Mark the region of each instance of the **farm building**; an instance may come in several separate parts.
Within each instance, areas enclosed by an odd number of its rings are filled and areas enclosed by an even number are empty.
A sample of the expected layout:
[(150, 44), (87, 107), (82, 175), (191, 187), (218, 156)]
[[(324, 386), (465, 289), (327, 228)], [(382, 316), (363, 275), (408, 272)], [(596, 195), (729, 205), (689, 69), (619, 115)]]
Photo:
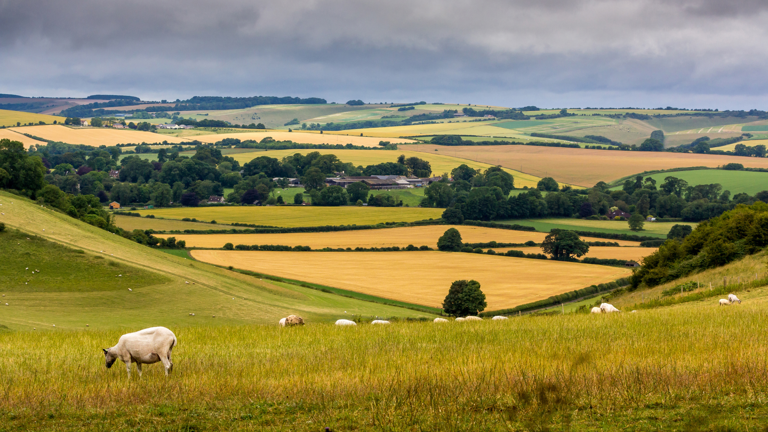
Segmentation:
[(636, 267), (640, 267), (640, 264), (635, 261), (628, 261), (625, 263), (625, 267), (629, 267), (632, 268)]
[(109, 173), (110, 178), (114, 178), (115, 179), (119, 178), (119, 170), (110, 170)]
[(109, 204), (109, 209), (116, 210), (117, 210), (121, 208), (121, 205), (120, 204), (116, 202), (113, 202)]
[(628, 213), (617, 209), (608, 213), (607, 214), (606, 216), (610, 219), (616, 219), (617, 217), (621, 217), (627, 219), (631, 217), (632, 216)]
[(363, 176), (335, 177), (326, 179), (326, 184), (330, 186), (340, 186), (345, 188), (349, 185), (354, 183), (361, 182), (365, 184), (371, 189), (375, 190), (398, 189), (421, 187), (427, 186), (433, 182), (441, 179), (440, 177), (432, 178), (418, 178), (414, 177), (410, 178), (404, 176), (388, 175), (375, 175), (371, 176)]
[(118, 129), (123, 129), (126, 127), (119, 123), (114, 123), (112, 126), (113, 128)]
[(226, 201), (224, 197), (220, 196), (209, 196), (208, 200), (206, 201), (210, 204), (222, 204), (226, 203)]

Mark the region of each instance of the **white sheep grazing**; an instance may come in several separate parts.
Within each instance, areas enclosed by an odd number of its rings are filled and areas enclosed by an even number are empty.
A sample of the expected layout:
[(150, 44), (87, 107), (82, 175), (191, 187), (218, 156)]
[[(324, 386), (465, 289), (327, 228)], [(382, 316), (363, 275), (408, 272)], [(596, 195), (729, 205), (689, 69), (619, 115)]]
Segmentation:
[(356, 326), (356, 323), (353, 321), (345, 319), (340, 319), (335, 322), (335, 325), (340, 326)]
[(163, 327), (154, 327), (121, 336), (117, 344), (109, 349), (103, 349), (107, 368), (111, 367), (118, 358), (124, 362), (130, 378), (131, 363), (136, 363), (139, 374), (141, 376), (141, 365), (162, 362), (165, 368), (165, 374), (169, 375), (172, 371), (171, 352), (178, 342), (175, 336), (169, 329)]
[(286, 318), (282, 318), (281, 320), (280, 318), (279, 324), (281, 327), (285, 327)]
[(455, 322), (465, 322), (466, 320), (465, 318), (459, 317), (455, 319)]
[(464, 318), (466, 319), (464, 320), (469, 321), (482, 321), (482, 318), (475, 316), (468, 316)]
[(373, 324), (382, 324), (386, 325), (391, 323), (390, 322), (386, 320), (374, 320), (370, 323)]
[(436, 318), (432, 321), (435, 323), (447, 323), (448, 321), (447, 319), (441, 318)]
[(600, 314), (602, 313), (602, 309), (599, 307), (592, 307), (590, 313), (595, 314)]
[(506, 320), (509, 318), (505, 316), (495, 316), (491, 319), (494, 320)]
[(727, 306), (731, 304), (731, 302), (727, 299), (720, 299), (719, 302), (719, 306)]
[(621, 311), (616, 308), (612, 305), (607, 303), (603, 303), (599, 306), (601, 310), (606, 313), (621, 312)]
[(733, 294), (729, 294), (728, 296), (728, 300), (732, 303), (741, 303), (741, 301), (737, 296)]

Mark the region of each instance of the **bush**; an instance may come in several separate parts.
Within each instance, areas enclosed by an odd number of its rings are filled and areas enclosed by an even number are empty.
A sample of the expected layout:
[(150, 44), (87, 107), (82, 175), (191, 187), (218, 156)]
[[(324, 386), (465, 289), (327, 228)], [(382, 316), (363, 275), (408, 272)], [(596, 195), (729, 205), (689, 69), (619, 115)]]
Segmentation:
[(294, 204), (300, 205), (304, 202), (303, 195), (302, 193), (297, 193), (294, 197)]
[(234, 248), (233, 244), (231, 243), (226, 243), (223, 247), (224, 250), (233, 250)]

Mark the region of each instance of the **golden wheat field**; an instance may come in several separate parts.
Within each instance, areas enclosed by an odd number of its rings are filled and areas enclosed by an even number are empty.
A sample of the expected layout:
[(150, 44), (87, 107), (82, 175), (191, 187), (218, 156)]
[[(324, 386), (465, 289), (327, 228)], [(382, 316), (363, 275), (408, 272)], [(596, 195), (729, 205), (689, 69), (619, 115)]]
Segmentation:
[(467, 146), (445, 147), (433, 145), (413, 146), (415, 150), (429, 154), (434, 153), (473, 160), (478, 162), (498, 164), (507, 168), (517, 170), (541, 177), (550, 176), (561, 182), (590, 187), (601, 181), (610, 181), (641, 172), (655, 170), (699, 166), (716, 167), (731, 163), (740, 163), (747, 167), (768, 168), (768, 158), (759, 158), (661, 152), (636, 152), (544, 147), (518, 145), (514, 146)]
[(35, 126), (20, 128), (12, 128), (11, 130), (28, 134), (52, 141), (58, 141), (70, 144), (79, 144), (97, 147), (102, 145), (111, 146), (119, 144), (159, 143), (165, 141), (172, 143), (179, 143), (190, 142), (187, 140), (170, 136), (161, 135), (149, 132), (129, 130), (122, 129), (122, 130), (107, 128), (72, 128), (61, 125), (46, 125), (44, 126)]
[[(270, 137), (278, 141), (292, 141), (296, 143), (307, 144), (339, 144), (343, 145), (350, 144), (368, 147), (379, 147), (379, 142), (384, 139), (365, 136), (347, 136), (306, 132), (267, 131), (265, 132), (248, 132), (204, 135), (197, 135), (193, 139), (208, 143), (214, 143), (227, 138), (231, 138), (240, 139), (241, 141), (250, 140), (260, 141), (266, 137)], [(394, 143), (410, 143), (414, 142), (413, 140), (398, 138), (389, 138), (385, 140)]]
[[(417, 157), (430, 162), (433, 177), (447, 173), (449, 174), (453, 169), (463, 164), (475, 169), (484, 170), (494, 165), (456, 157), (448, 152), (440, 154), (435, 152), (426, 152), (413, 151), (422, 147), (422, 145), (409, 145), (402, 150), (392, 151), (346, 150), (277, 150), (265, 152), (253, 152), (230, 155), (242, 164), (246, 163), (259, 156), (267, 156), (279, 159), (297, 153), (306, 154), (310, 152), (319, 152), (323, 154), (335, 154), (341, 161), (351, 163), (356, 166), (364, 166), (388, 162), (395, 162), (401, 154), (407, 157)], [(535, 187), (541, 178), (510, 169), (504, 169), (514, 177), (515, 188), (530, 187)], [(450, 147), (442, 147), (445, 149)]]
[(226, 266), (335, 287), (391, 299), (440, 308), (453, 280), (476, 279), (486, 296), (489, 311), (508, 308), (546, 298), (550, 296), (628, 276), (632, 271), (621, 268), (565, 262), (461, 253), (451, 253), (430, 251), (420, 252), (283, 252), (197, 250), (190, 252), (195, 259), (220, 266)]
[[(426, 245), (436, 249), (437, 242), (447, 229), (454, 228), (459, 229), (464, 243), (479, 243), (495, 241), (499, 243), (524, 243), (530, 240), (540, 244), (548, 234), (539, 232), (509, 230), (470, 226), (433, 225), (427, 226), (333, 232), (272, 234), (176, 234), (156, 235), (161, 238), (174, 237), (178, 240), (185, 240), (188, 247), (221, 248), (225, 243), (252, 245), (271, 245), (308, 246), (314, 249), (331, 248), (380, 247), (405, 247), (409, 245), (419, 246)], [(639, 242), (623, 241), (616, 241), (623, 246), (637, 246)], [(604, 239), (594, 239), (584, 237), (588, 241), (607, 241)], [(641, 249), (616, 247), (611, 249)], [(645, 250), (654, 250), (649, 248), (641, 248)]]
[[(587, 254), (581, 258), (617, 259), (624, 260), (633, 260), (639, 263), (645, 257), (656, 251), (656, 248), (638, 247), (632, 247), (592, 246)], [(503, 253), (509, 250), (516, 250), (521, 251), (527, 254), (543, 253), (540, 247), (511, 247), (509, 248), (490, 248), (499, 253)], [(593, 239), (582, 238), (585, 240), (594, 241)], [(594, 239), (598, 241), (601, 239)]]
[(37, 124), (41, 121), (47, 124), (53, 124), (54, 121), (60, 122), (64, 122), (66, 118), (56, 116), (18, 111), (4, 110), (0, 109), (0, 126), (10, 127), (15, 126), (19, 123), (22, 125), (29, 123)]
[(334, 225), (365, 225), (389, 222), (411, 222), (435, 218), (440, 218), (444, 210), (435, 208), (367, 207), (346, 206), (340, 207), (288, 206), (250, 206), (248, 207), (228, 207), (182, 208), (146, 210), (137, 211), (143, 216), (149, 214), (168, 219), (194, 218), (200, 221), (210, 222), (215, 220), (219, 223), (243, 223), (268, 226), (289, 227), (321, 226)]
[(744, 141), (715, 148), (714, 150), (727, 151), (731, 151), (731, 152), (735, 151), (735, 147), (738, 145), (743, 145), (751, 147), (754, 147), (758, 145), (763, 145), (768, 147), (768, 139), (760, 139), (754, 140)]
[(5, 139), (9, 139), (13, 141), (18, 141), (24, 144), (24, 148), (28, 148), (33, 145), (45, 145), (46, 142), (41, 141), (30, 138), (20, 133), (18, 133), (8, 129), (0, 129), (0, 140)]

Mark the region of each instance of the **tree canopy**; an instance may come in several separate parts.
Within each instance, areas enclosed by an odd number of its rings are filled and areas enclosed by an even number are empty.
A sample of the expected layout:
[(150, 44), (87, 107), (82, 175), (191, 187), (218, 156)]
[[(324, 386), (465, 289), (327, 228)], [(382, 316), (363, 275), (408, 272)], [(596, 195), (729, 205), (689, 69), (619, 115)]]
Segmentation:
[(481, 290), (480, 283), (474, 280), (459, 280), (453, 282), (443, 303), (443, 310), (446, 314), (459, 317), (459, 316), (476, 315), (483, 311), (487, 306), (485, 294)]
[(570, 260), (573, 256), (580, 257), (586, 254), (589, 250), (589, 245), (585, 242), (581, 240), (577, 233), (565, 230), (553, 229), (549, 235), (547, 235), (541, 247), (545, 253), (551, 255), (553, 259), (560, 260)]

